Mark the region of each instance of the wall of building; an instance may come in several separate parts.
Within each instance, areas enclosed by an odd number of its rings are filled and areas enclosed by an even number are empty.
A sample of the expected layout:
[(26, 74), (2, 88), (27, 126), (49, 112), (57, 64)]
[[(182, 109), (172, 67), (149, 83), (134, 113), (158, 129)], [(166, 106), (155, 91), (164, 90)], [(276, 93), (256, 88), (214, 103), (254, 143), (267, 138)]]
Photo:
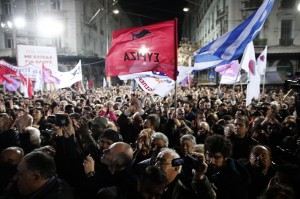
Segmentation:
[[(27, 45), (50, 46), (55, 46), (57, 50), (59, 64), (58, 68), (62, 71), (68, 71), (78, 63), (80, 58), (82, 62), (84, 74), (84, 79), (88, 80), (93, 79), (100, 80), (95, 83), (101, 85), (100, 81), (104, 75), (105, 57), (111, 42), (111, 35), (113, 30), (120, 29), (126, 27), (132, 27), (132, 23), (125, 13), (116, 16), (112, 16), (113, 0), (1, 0), (0, 9), (1, 23), (13, 22), (15, 18), (25, 16), (26, 26), (23, 28), (18, 28), (14, 25), (9, 28), (6, 23), (5, 27), (0, 26), (0, 49), (1, 57), (15, 64), (17, 63), (16, 56), (16, 48), (18, 44)], [(54, 36), (49, 36), (39, 32), (37, 26), (39, 20), (44, 17), (50, 17), (61, 23), (64, 28), (61, 34)], [(10, 13), (6, 12), (10, 7)], [(96, 16), (95, 13), (100, 9)], [(8, 40), (11, 42), (8, 46)], [(95, 15), (93, 20), (90, 19)], [(122, 8), (118, 7), (119, 11)]]

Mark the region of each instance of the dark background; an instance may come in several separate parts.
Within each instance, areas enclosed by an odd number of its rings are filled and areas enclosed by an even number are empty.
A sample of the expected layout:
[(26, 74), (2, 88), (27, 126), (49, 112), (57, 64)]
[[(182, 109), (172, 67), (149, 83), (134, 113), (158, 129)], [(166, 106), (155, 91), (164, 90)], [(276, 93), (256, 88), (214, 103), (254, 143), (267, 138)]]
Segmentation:
[(184, 0), (118, 0), (119, 4), (127, 15), (131, 18), (135, 25), (142, 24), (143, 26), (163, 21), (175, 19), (173, 18), (178, 17), (178, 36), (180, 40), (182, 29), (182, 24), (184, 17), (186, 13), (182, 9), (188, 2)]

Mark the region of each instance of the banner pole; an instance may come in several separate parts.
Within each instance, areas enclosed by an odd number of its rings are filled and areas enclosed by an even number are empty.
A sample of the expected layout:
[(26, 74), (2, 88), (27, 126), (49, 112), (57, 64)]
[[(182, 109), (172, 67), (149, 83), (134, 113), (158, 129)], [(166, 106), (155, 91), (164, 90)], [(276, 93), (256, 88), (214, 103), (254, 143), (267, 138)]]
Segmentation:
[(178, 20), (176, 17), (174, 20), (175, 25), (174, 32), (174, 36), (175, 42), (174, 40), (174, 45), (175, 61), (174, 59), (175, 63), (174, 75), (175, 85), (175, 91), (174, 93), (175, 97), (174, 97), (175, 115), (176, 117), (177, 111), (177, 77), (178, 61), (178, 53), (177, 55), (178, 51), (177, 49), (178, 47)]

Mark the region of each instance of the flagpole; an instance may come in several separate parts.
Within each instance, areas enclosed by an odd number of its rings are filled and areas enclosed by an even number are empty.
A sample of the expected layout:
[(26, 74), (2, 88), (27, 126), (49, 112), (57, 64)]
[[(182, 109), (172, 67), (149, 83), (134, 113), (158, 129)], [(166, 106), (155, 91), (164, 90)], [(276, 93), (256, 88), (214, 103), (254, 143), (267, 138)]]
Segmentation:
[[(236, 78), (235, 82), (233, 86), (233, 92), (235, 89), (235, 85), (236, 87), (237, 80), (239, 76), (241, 71), (241, 67), (240, 66), (239, 71)], [(241, 62), (242, 64), (242, 61)]]
[(176, 17), (174, 20), (175, 25), (174, 32), (174, 40), (175, 38), (174, 45), (174, 53), (175, 57), (174, 55), (175, 61), (174, 59), (175, 67), (174, 72), (175, 88), (174, 97), (175, 115), (176, 117), (177, 111), (177, 77), (178, 61), (177, 49), (178, 45), (178, 20)]

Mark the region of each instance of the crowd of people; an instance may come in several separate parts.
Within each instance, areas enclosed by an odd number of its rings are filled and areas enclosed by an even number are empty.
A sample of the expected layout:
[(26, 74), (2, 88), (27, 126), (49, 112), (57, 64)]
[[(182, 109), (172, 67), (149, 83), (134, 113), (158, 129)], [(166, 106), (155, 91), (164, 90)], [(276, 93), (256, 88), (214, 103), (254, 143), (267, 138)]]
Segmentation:
[(106, 88), (97, 88), (85, 91), (69, 89), (63, 89), (51, 92), (38, 92), (30, 99), (14, 93), (0, 93), (0, 198), (14, 199), (19, 198), (41, 199), (60, 198), (76, 198), (80, 199), (91, 198), (145, 198), (179, 199), (184, 198), (225, 199), (248, 199), (299, 198), (300, 182), (300, 133), (296, 92), (286, 90), (280, 86), (266, 86), (259, 99), (253, 99), (251, 104), (246, 106), (245, 91), (241, 86), (232, 87), (226, 86), (217, 87), (196, 85), (190, 88), (183, 87), (178, 88), (176, 97), (171, 93), (165, 97), (145, 93), (138, 89), (134, 93), (129, 85)]

